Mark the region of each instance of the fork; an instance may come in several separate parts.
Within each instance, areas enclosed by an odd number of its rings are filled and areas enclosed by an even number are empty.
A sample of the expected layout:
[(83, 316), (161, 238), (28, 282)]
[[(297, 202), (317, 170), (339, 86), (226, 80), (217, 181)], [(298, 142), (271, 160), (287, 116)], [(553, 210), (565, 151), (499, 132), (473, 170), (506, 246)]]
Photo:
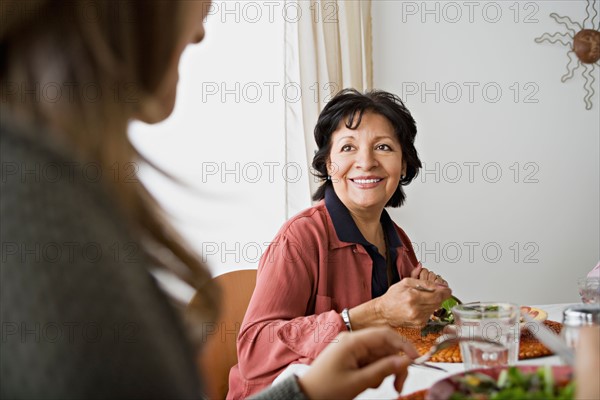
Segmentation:
[(476, 342), (489, 344), (496, 346), (500, 348), (505, 348), (502, 344), (480, 336), (462, 337), (454, 335), (445, 335), (439, 337), (435, 342), (433, 346), (423, 355), (413, 360), (412, 365), (418, 366), (419, 365), (426, 365), (429, 367), (436, 367), (429, 364), (425, 364), (434, 354), (442, 350), (461, 342), (469, 341), (470, 342)]

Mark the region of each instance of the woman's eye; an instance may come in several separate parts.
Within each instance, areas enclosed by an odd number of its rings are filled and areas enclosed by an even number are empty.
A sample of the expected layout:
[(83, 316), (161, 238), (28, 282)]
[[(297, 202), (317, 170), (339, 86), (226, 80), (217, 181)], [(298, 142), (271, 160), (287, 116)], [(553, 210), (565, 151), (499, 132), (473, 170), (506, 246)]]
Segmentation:
[(344, 145), (343, 147), (342, 145), (341, 151), (344, 152), (350, 151), (352, 148), (352, 146), (350, 145)]
[(377, 150), (381, 150), (390, 151), (391, 149), (391, 147), (389, 145), (385, 144), (381, 144), (376, 147)]

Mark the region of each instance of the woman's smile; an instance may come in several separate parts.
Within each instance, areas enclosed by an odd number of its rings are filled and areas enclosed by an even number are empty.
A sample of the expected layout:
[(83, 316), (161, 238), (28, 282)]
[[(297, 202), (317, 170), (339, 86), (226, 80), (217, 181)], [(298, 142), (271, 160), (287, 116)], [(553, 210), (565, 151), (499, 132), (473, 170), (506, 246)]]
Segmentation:
[(361, 189), (371, 189), (376, 187), (380, 185), (384, 180), (384, 178), (377, 177), (371, 176), (360, 176), (362, 177), (349, 178), (349, 180), (355, 184), (355, 186)]

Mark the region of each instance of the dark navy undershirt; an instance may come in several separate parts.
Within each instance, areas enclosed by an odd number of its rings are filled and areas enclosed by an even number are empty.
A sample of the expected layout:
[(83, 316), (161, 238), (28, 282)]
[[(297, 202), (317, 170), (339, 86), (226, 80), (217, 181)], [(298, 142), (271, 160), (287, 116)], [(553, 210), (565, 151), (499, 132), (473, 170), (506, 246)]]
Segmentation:
[[(332, 187), (327, 187), (325, 194), (325, 205), (330, 215), (337, 235), (340, 240), (346, 242), (360, 244), (363, 246), (371, 258), (373, 263), (372, 280), (372, 298), (379, 297), (387, 291), (388, 287), (387, 264), (386, 260), (379, 252), (376, 246), (368, 242), (361, 233), (351, 216), (349, 211), (339, 198)], [(391, 284), (397, 283), (400, 279), (396, 266), (397, 253), (396, 248), (403, 245), (396, 231), (393, 222), (384, 208), (380, 220), (387, 243), (389, 253), (392, 263), (392, 280)]]

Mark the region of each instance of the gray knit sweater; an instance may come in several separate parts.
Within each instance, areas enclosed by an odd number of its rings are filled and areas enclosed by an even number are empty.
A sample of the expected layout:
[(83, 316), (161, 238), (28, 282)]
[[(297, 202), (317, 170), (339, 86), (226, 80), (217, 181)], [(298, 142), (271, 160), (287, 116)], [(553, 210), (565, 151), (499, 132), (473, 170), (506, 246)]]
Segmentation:
[[(172, 399), (200, 398), (202, 394), (192, 348), (185, 337), (180, 320), (148, 271), (149, 262), (136, 237), (130, 232), (99, 178), (97, 165), (78, 162), (65, 151), (46, 141), (0, 126), (0, 239), (1, 243), (0, 302), (2, 336), (0, 358), (0, 396), (7, 399), (155, 398)], [(304, 398), (293, 378), (257, 397), (265, 399)]]

